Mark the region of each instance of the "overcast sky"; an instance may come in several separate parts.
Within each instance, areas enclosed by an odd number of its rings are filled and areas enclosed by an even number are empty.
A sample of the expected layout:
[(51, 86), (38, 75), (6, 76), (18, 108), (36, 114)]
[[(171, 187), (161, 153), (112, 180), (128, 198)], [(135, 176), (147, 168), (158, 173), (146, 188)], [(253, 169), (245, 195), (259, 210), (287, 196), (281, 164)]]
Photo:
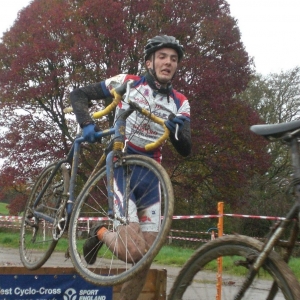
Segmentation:
[[(226, 0), (230, 5), (231, 11), (231, 15), (238, 20), (238, 25), (242, 34), (241, 38), (249, 55), (255, 59), (256, 71), (265, 75), (272, 73), (278, 73), (282, 71), (286, 71), (300, 65), (300, 19), (299, 15), (300, 11), (300, 0)], [(17, 17), (18, 11), (29, 4), (31, 0), (11, 0), (9, 1), (1, 0), (0, 21), (0, 38), (2, 33), (10, 28)]]
[(288, 70), (300, 65), (300, 38), (299, 40), (300, 20), (299, 16), (300, 10), (300, 0), (227, 0), (231, 8), (231, 15), (238, 20), (238, 25), (241, 32), (241, 38), (249, 55), (253, 57), (255, 62), (257, 72), (259, 72), (265, 75), (269, 73), (277, 73)]

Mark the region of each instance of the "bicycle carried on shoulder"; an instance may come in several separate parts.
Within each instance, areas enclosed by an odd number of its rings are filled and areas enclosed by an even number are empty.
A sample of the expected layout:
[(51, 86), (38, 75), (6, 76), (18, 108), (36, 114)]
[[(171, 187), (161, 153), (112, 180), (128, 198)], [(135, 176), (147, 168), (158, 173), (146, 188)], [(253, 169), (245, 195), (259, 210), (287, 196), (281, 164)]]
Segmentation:
[[(300, 120), (287, 123), (251, 126), (251, 131), (270, 140), (281, 141), (288, 145), (290, 149), (292, 166), (294, 170), (292, 185), (295, 203), (282, 221), (278, 222), (270, 231), (264, 243), (250, 237), (241, 235), (227, 235), (211, 241), (199, 248), (185, 264), (177, 277), (171, 290), (168, 299), (195, 299), (199, 300), (220, 299), (224, 300), (255, 299), (279, 299), (300, 300), (300, 286), (297, 279), (287, 264), (297, 241), (299, 229), (300, 199), (300, 139)], [(216, 272), (210, 272), (216, 265), (217, 258), (226, 263), (226, 270), (223, 266), (222, 278), (219, 277), (219, 298), (216, 298), (217, 282)], [(273, 248), (281, 247), (284, 251), (281, 257)], [(289, 230), (289, 237), (287, 241), (281, 240), (284, 233)]]
[[(68, 232), (69, 255), (76, 270), (86, 280), (95, 284), (105, 286), (119, 284), (130, 279), (152, 261), (164, 243), (172, 222), (174, 199), (172, 186), (168, 174), (160, 164), (153, 159), (142, 155), (132, 155), (126, 154), (125, 128), (127, 119), (133, 111), (137, 111), (150, 120), (163, 126), (165, 131), (158, 141), (145, 146), (146, 150), (152, 150), (161, 145), (169, 137), (169, 131), (164, 124), (164, 121), (126, 97), (124, 101), (130, 105), (128, 109), (120, 109), (114, 127), (95, 133), (97, 139), (107, 136), (113, 136), (112, 141), (100, 159), (77, 197), (75, 195), (75, 185), (79, 162), (80, 144), (86, 141), (80, 135), (76, 138), (66, 158), (51, 164), (43, 170), (33, 187), (25, 208), (21, 224), (20, 251), (21, 260), (25, 267), (32, 270), (40, 268), (49, 258), (54, 250), (58, 241), (64, 233)], [(83, 245), (88, 236), (87, 222), (90, 226), (100, 221), (104, 222), (108, 230), (119, 233), (115, 225), (116, 220), (122, 224), (122, 237), (126, 233), (121, 243), (126, 247), (128, 241), (131, 237), (128, 219), (129, 214), (128, 207), (129, 197), (138, 189), (139, 181), (150, 178), (156, 182), (160, 192), (160, 227), (159, 232), (153, 234), (153, 244), (147, 245), (147, 252), (139, 254), (143, 257), (135, 262), (129, 252), (127, 260), (120, 260), (109, 247), (103, 245), (94, 264), (90, 265), (85, 261), (83, 253)], [(122, 96), (132, 83), (128, 82), (117, 89), (112, 90), (113, 102), (103, 110), (95, 113), (93, 118), (100, 118), (110, 113), (122, 100)], [(119, 180), (118, 176), (122, 176), (125, 202), (122, 215), (117, 214), (115, 208), (115, 197), (118, 192), (115, 188), (114, 181)], [(154, 185), (149, 182), (149, 188), (144, 190), (144, 194), (139, 196), (135, 203), (139, 210), (150, 205), (143, 198), (151, 202), (150, 196), (152, 192), (151, 187)]]

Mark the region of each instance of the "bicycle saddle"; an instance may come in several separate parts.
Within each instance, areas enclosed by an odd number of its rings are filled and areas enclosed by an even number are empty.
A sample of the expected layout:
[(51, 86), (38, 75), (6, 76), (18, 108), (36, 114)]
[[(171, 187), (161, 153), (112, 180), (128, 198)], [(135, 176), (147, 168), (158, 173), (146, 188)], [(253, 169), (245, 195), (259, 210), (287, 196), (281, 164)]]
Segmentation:
[(281, 137), (287, 133), (295, 130), (300, 129), (300, 119), (295, 121), (288, 122), (286, 123), (270, 124), (254, 125), (250, 127), (250, 130), (256, 134), (260, 135), (266, 138), (274, 138), (276, 139)]

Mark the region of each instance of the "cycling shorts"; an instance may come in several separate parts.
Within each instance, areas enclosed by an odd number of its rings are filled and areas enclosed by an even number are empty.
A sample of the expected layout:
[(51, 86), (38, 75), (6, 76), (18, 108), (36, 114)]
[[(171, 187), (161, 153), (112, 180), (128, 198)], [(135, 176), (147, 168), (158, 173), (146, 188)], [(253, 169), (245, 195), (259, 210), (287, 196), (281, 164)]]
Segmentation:
[[(160, 184), (157, 177), (148, 169), (144, 170), (143, 167), (134, 165), (130, 166), (130, 170), (119, 167), (114, 170), (114, 174), (115, 208), (115, 214), (119, 217), (124, 217), (126, 211), (126, 207), (128, 204), (128, 218), (129, 222), (139, 223), (143, 232), (158, 232), (160, 228), (161, 218), (161, 210), (160, 203), (161, 199)], [(129, 187), (126, 190), (124, 176), (130, 177)], [(114, 225), (117, 226), (121, 224), (120, 221), (116, 220)], [(129, 197), (125, 195), (129, 192)], [(129, 201), (125, 200), (129, 198)]]

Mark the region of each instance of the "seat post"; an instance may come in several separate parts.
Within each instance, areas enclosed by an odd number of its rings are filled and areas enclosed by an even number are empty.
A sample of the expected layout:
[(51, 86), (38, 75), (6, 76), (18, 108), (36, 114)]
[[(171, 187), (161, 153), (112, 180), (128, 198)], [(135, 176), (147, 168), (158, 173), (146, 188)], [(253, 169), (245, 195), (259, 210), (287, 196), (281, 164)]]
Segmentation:
[(292, 138), (289, 144), (290, 148), (292, 165), (293, 167), (293, 178), (296, 179), (300, 180), (300, 159), (299, 144), (298, 139), (299, 138), (295, 137), (293, 138)]

